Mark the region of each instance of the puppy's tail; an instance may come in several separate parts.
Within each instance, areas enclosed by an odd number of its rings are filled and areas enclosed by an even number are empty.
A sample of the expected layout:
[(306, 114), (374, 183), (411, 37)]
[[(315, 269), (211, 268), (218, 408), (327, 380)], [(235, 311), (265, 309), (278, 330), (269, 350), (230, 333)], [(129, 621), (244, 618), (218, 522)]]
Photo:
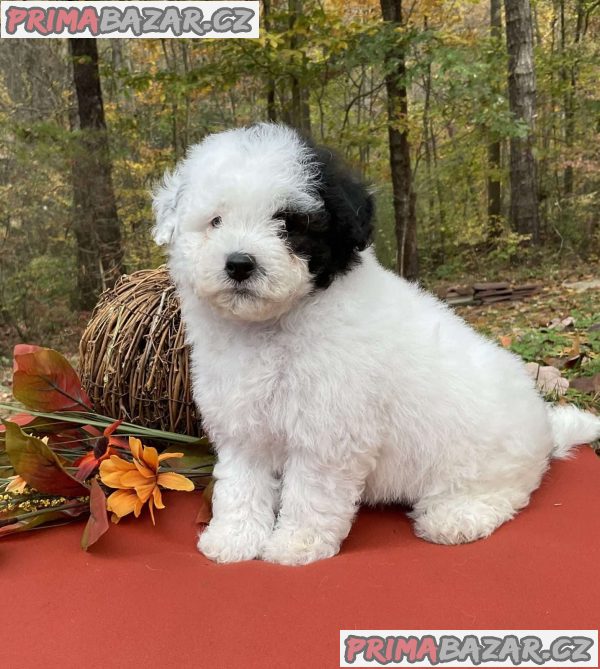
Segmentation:
[(572, 405), (548, 405), (548, 412), (555, 445), (552, 457), (560, 459), (568, 457), (573, 447), (583, 444), (592, 442), (600, 438), (600, 418), (589, 412), (581, 410)]

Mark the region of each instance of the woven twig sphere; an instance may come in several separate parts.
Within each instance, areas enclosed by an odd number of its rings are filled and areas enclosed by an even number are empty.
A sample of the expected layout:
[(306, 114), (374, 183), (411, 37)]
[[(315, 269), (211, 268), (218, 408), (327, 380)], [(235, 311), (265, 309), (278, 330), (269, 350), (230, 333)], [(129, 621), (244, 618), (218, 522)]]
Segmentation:
[(140, 271), (121, 277), (114, 288), (103, 293), (82, 336), (80, 344), (80, 375), (83, 386), (99, 413), (149, 427), (197, 436), (201, 434), (200, 420), (192, 399), (188, 350), (185, 344), (179, 303), (165, 266), (156, 269)]

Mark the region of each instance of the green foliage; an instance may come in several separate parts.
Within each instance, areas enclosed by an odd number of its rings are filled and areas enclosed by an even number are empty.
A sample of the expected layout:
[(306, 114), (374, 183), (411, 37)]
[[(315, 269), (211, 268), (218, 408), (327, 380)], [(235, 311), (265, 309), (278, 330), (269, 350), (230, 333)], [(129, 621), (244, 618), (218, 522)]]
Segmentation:
[(531, 331), (527, 332), (511, 344), (511, 349), (526, 361), (543, 363), (545, 358), (552, 357), (559, 357), (563, 351), (569, 348), (571, 341), (567, 336), (553, 331), (545, 330)]
[[(292, 81), (307, 93), (312, 136), (337, 148), (370, 182), (378, 193), (376, 251), (385, 266), (394, 267), (396, 249), (390, 181), (385, 75), (396, 66), (395, 57), (401, 47), (407, 54), (408, 118), (400, 121), (409, 132), (416, 194), (421, 268), (427, 277), (450, 278), (468, 269), (474, 273), (539, 261), (537, 254), (524, 250), (523, 238), (508, 230), (508, 144), (526, 131), (509, 113), (506, 88), (507, 61), (504, 40), (490, 37), (488, 5), (467, 0), (451, 4), (430, 0), (414, 4), (405, 26), (384, 25), (378, 1), (304, 0), (301, 15), (292, 17), (287, 1), (275, 0), (258, 40), (108, 40), (100, 42), (102, 86), (110, 139), (113, 170), (128, 271), (155, 265), (164, 260), (150, 240), (151, 214), (149, 191), (164, 172), (183, 156), (187, 146), (213, 131), (268, 119), (268, 90), (273, 92), (272, 110), (279, 121), (289, 121), (292, 114)], [(0, 172), (4, 178), (0, 182), (0, 320), (19, 327), (23, 337), (36, 339), (69, 323), (69, 296), (76, 291), (71, 203), (71, 164), (76, 136), (72, 74), (64, 40), (26, 40), (0, 47)], [(540, 0), (536, 4), (536, 57), (538, 105), (535, 152), (539, 162), (541, 228), (548, 253), (591, 256), (600, 252), (600, 165), (599, 13), (594, 3), (567, 3), (563, 36), (556, 3)], [(500, 237), (489, 239), (486, 189), (489, 176), (500, 181), (503, 193)], [(489, 167), (488, 144), (499, 140), (503, 153), (499, 169)], [(584, 30), (577, 28), (577, 7), (587, 10)], [(570, 169), (573, 186), (567, 189)]]

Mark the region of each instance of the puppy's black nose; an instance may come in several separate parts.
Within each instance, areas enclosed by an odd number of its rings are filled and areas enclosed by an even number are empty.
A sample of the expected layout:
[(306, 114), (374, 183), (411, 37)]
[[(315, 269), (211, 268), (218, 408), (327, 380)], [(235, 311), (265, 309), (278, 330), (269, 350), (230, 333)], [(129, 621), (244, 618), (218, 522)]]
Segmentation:
[(250, 277), (250, 276), (256, 268), (256, 261), (253, 256), (245, 253), (236, 252), (229, 255), (226, 260), (225, 269), (229, 277), (235, 281), (240, 282), (244, 281)]

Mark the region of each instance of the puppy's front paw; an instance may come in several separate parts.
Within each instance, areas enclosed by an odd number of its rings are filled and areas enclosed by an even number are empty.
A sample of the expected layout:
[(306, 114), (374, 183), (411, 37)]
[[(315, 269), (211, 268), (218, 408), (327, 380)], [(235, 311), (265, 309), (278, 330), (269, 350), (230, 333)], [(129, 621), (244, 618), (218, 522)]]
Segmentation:
[(266, 536), (266, 532), (256, 530), (252, 531), (247, 525), (244, 529), (239, 526), (213, 522), (199, 535), (198, 548), (207, 558), (220, 563), (227, 563), (251, 560), (258, 557)]
[(287, 565), (303, 565), (336, 555), (340, 548), (339, 544), (335, 545), (325, 541), (314, 529), (287, 530), (282, 528), (275, 530), (271, 536), (266, 542), (260, 556), (267, 561)]

